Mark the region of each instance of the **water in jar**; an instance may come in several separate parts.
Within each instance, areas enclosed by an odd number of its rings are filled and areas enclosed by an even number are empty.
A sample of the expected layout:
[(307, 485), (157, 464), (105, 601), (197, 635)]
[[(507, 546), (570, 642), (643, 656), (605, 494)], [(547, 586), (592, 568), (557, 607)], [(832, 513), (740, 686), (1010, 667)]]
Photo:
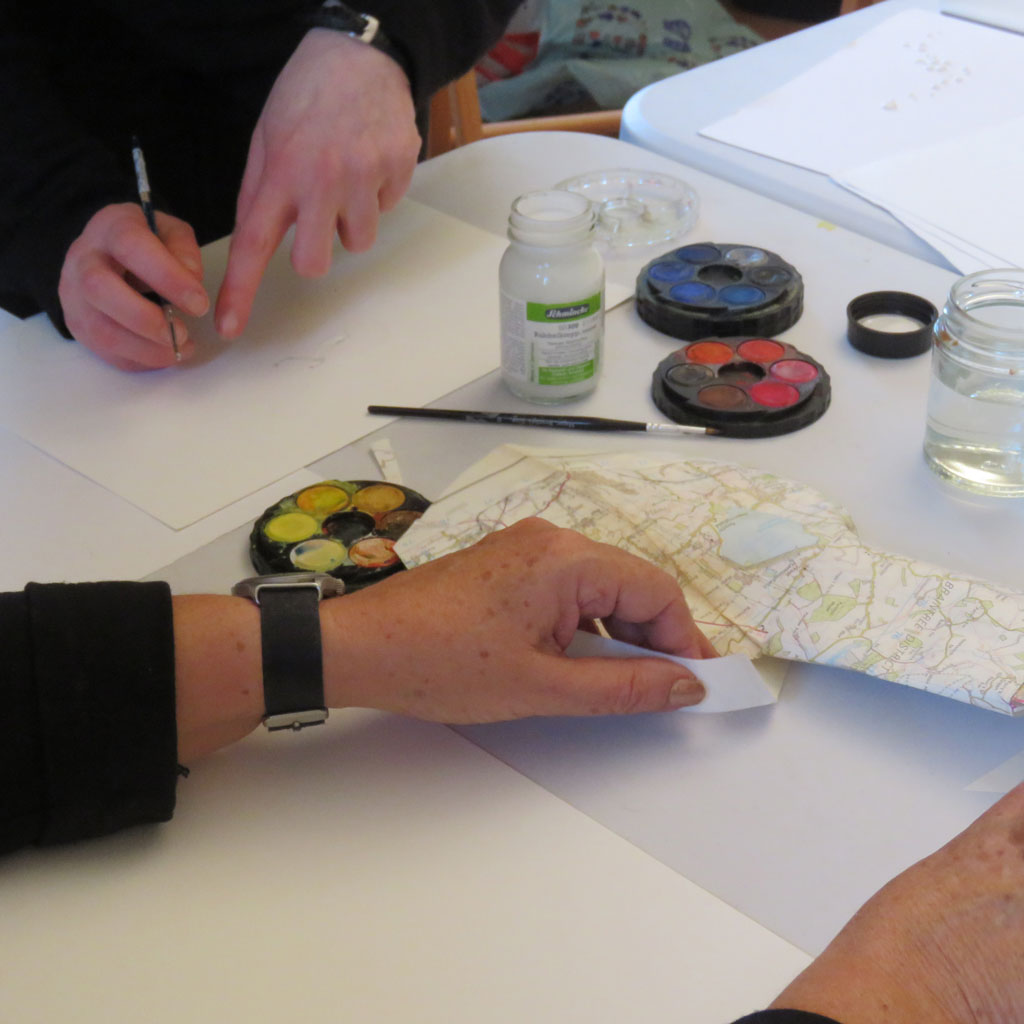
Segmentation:
[(937, 474), (968, 490), (993, 495), (1024, 495), (1024, 269), (998, 268), (978, 271), (954, 282), (935, 326), (931, 381), (924, 447), (926, 461)]
[(939, 475), (971, 490), (983, 493), (1024, 496), (1024, 378), (1009, 371), (998, 375), (957, 364), (936, 352), (931, 381), (924, 448), (926, 459)]

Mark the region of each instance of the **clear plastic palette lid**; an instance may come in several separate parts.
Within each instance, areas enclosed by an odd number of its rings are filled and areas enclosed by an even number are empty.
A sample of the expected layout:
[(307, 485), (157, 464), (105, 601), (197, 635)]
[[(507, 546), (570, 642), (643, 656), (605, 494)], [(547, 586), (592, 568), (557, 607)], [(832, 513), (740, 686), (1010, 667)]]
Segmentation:
[(599, 242), (609, 250), (634, 250), (671, 241), (685, 235), (696, 223), (698, 212), (698, 197), (693, 188), (683, 181), (659, 172), (619, 168), (591, 172), (562, 181), (554, 187), (588, 197), (597, 210), (596, 232)]

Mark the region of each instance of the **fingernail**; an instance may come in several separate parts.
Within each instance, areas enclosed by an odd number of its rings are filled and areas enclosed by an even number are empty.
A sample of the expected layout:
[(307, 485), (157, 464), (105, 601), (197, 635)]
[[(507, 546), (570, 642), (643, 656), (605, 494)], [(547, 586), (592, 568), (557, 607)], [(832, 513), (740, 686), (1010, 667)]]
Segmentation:
[(209, 299), (203, 292), (195, 291), (190, 291), (185, 298), (184, 307), (191, 315), (199, 317), (205, 314), (209, 307)]
[(217, 330), (222, 336), (229, 337), (233, 337), (237, 330), (238, 323), (236, 315), (232, 313), (227, 313), (221, 317), (217, 324)]
[(669, 696), (669, 706), (674, 707), (680, 707), (691, 706), (700, 702), (705, 697), (705, 687), (693, 676), (682, 678), (676, 681), (672, 687)]
[(202, 276), (202, 268), (200, 263), (188, 257), (183, 257), (181, 261), (184, 267), (196, 276)]

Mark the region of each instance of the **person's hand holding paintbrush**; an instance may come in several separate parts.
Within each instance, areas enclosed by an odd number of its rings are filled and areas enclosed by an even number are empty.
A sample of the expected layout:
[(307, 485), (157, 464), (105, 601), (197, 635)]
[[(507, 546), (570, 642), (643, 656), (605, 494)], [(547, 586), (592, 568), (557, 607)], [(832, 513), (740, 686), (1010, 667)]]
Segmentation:
[(145, 165), (140, 147), (135, 143), (133, 156), (141, 202), (107, 205), (95, 214), (69, 249), (62, 271), (59, 292), (69, 332), (104, 360), (123, 370), (143, 370), (167, 367), (191, 354), (192, 346), (185, 323), (172, 312), (174, 306), (193, 316), (203, 316), (211, 304), (203, 286), (200, 250), (192, 228), (181, 219), (153, 210)]
[[(215, 326), (223, 338), (234, 339), (243, 332), (267, 264), (293, 224), (296, 231), (290, 259), (296, 271), (306, 277), (322, 277), (331, 265), (335, 235), (349, 251), (364, 251), (374, 243), (379, 216), (397, 203), (409, 185), (420, 147), (409, 80), (397, 61), (343, 32), (315, 28), (305, 36), (277, 78), (253, 132), (249, 156), (241, 184), (227, 268), (217, 303)], [(149, 206), (148, 189), (140, 180), (140, 205), (119, 202), (101, 208), (69, 248), (62, 267), (59, 297), (69, 333), (110, 364), (130, 370), (163, 368), (190, 357), (193, 351), (184, 322), (173, 311), (202, 317), (211, 305), (203, 285), (199, 248), (191, 225)]]

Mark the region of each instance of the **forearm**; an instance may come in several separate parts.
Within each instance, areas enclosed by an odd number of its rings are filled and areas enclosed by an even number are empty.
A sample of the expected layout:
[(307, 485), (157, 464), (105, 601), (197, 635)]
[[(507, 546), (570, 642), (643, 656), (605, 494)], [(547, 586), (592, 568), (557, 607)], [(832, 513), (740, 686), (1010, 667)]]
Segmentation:
[(175, 675), (178, 758), (184, 764), (244, 737), (260, 723), (263, 710), (259, 611), (252, 602), (242, 598), (210, 595), (190, 595), (174, 598)]

